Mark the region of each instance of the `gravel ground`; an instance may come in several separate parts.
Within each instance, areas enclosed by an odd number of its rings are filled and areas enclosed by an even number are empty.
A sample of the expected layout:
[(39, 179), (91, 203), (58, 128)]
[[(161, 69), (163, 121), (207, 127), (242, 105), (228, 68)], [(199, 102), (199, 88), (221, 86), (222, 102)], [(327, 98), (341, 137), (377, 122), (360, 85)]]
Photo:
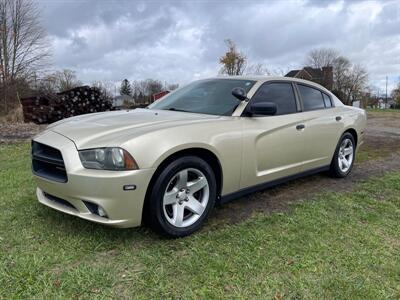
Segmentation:
[(214, 210), (209, 222), (213, 225), (230, 224), (237, 223), (257, 213), (268, 213), (287, 209), (289, 204), (293, 202), (307, 200), (320, 193), (327, 192), (343, 192), (352, 191), (356, 184), (372, 176), (381, 176), (390, 171), (400, 170), (400, 154), (392, 154), (388, 157), (355, 165), (350, 175), (343, 179), (331, 178), (328, 173), (323, 173), (294, 180), (289, 182), (264, 191), (252, 194), (223, 205)]
[(39, 125), (31, 123), (19, 123), (7, 124), (0, 123), (0, 143), (11, 143), (31, 139), (35, 135), (46, 128), (47, 125)]

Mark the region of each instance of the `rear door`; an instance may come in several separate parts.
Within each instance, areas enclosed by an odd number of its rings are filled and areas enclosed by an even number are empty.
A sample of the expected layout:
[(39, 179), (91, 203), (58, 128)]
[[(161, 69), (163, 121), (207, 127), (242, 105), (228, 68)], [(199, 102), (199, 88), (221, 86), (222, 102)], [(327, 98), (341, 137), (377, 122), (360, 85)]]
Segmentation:
[(303, 131), (297, 127), (303, 121), (303, 116), (299, 113), (300, 105), (295, 93), (295, 86), (291, 82), (283, 81), (268, 82), (263, 84), (251, 99), (249, 104), (261, 102), (274, 102), (277, 106), (277, 113), (273, 116), (242, 116), (243, 128), (243, 153), (241, 179), (241, 188), (243, 188), (295, 174), (302, 170), (303, 150)]
[(329, 165), (333, 156), (338, 140), (343, 128), (342, 116), (338, 115), (338, 110), (334, 107), (333, 102), (329, 95), (322, 91), (310, 85), (296, 83), (297, 89), (302, 106), (303, 111), (300, 115), (302, 116), (302, 124), (304, 125), (303, 134), (304, 152), (303, 150), (304, 171)]

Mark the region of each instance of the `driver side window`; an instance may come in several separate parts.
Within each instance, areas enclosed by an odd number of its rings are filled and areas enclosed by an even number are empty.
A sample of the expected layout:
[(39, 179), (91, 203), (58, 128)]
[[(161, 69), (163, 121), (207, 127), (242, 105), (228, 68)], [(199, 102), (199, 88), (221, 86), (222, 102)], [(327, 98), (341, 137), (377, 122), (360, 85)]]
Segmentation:
[(285, 82), (275, 82), (273, 83), (266, 83), (260, 87), (256, 94), (251, 101), (253, 103), (258, 103), (271, 102), (276, 104), (277, 110), (276, 115), (281, 115), (295, 113), (297, 112), (296, 100), (292, 84)]

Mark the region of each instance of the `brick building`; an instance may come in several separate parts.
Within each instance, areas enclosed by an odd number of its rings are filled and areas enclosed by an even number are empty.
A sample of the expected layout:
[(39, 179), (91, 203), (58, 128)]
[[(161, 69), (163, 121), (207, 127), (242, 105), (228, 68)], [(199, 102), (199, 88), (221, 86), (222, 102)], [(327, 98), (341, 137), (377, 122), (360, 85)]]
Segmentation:
[(151, 100), (153, 102), (157, 100), (170, 93), (170, 91), (169, 90), (165, 90), (160, 92), (159, 92), (152, 95)]
[(329, 66), (327, 67), (322, 67), (320, 70), (319, 68), (305, 67), (303, 69), (297, 70), (292, 70), (285, 75), (285, 77), (299, 78), (312, 81), (322, 85), (329, 90), (332, 90), (333, 86), (333, 68)]

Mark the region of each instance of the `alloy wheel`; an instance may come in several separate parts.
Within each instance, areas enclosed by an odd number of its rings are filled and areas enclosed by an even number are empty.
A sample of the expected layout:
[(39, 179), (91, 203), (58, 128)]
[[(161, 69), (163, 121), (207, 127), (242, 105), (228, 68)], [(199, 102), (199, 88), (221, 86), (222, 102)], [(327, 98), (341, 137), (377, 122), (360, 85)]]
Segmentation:
[(163, 197), (163, 210), (166, 220), (173, 226), (182, 228), (190, 226), (196, 222), (202, 215), (206, 209), (209, 198), (209, 184), (205, 175), (199, 170), (195, 168), (188, 168), (180, 171), (172, 177), (168, 184)]
[(342, 142), (339, 149), (338, 156), (338, 164), (341, 171), (341, 172), (345, 173), (351, 168), (353, 161), (354, 152), (353, 145), (352, 141), (348, 138), (347, 138), (342, 141)]

